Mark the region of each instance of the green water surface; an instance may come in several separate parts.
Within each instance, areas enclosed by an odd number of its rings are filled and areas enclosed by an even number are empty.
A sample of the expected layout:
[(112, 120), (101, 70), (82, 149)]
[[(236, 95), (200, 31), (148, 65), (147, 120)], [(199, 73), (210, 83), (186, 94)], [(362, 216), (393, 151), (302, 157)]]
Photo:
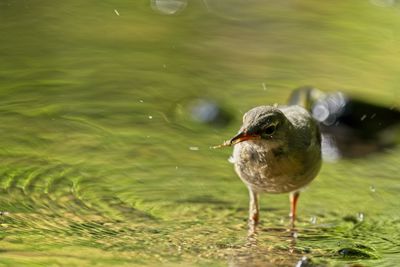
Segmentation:
[[(99, 1), (1, 0), (0, 8), (0, 266), (295, 266), (304, 256), (316, 266), (394, 266), (400, 262), (400, 147), (356, 159), (344, 159), (334, 163), (325, 163), (318, 177), (300, 198), (297, 239), (288, 230), (288, 195), (264, 195), (261, 200), (262, 220), (257, 239), (248, 240), (246, 223), (248, 204), (247, 190), (227, 161), (232, 149), (212, 150), (208, 148), (232, 136), (240, 126), (242, 114), (252, 107), (263, 104), (284, 103), (293, 88), (308, 84), (327, 90), (340, 90), (363, 100), (390, 107), (400, 105), (400, 6), (396, 1), (374, 0), (328, 1), (196, 0), (171, 2), (183, 3), (179, 12), (165, 13), (163, 0)], [(225, 125), (209, 125), (194, 121), (190, 115), (190, 104), (196, 99), (209, 99), (219, 104), (233, 119)]]

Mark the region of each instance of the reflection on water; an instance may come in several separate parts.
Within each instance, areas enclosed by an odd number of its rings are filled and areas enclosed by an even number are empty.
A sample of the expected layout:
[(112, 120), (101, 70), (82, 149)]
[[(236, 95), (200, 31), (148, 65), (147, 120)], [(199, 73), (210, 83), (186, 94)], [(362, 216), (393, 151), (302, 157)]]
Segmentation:
[[(398, 182), (400, 151), (398, 145), (358, 158), (344, 158), (324, 165), (319, 176), (301, 199), (296, 244), (284, 229), (289, 225), (286, 195), (265, 195), (260, 199), (263, 218), (255, 245), (249, 245), (246, 237), (247, 193), (227, 161), (231, 151), (208, 149), (237, 129), (244, 111), (262, 104), (285, 103), (292, 89), (307, 83), (334, 91), (377, 107), (398, 106), (399, 92), (398, 87), (400, 31), (397, 2), (382, 5), (383, 1), (345, 1), (332, 3), (324, 1), (187, 1), (151, 0), (91, 2), (74, 0), (61, 1), (0, 0), (0, 59), (0, 243), (0, 266), (90, 266), (94, 265), (179, 266), (222, 266), (262, 261), (266, 264), (298, 265), (305, 255), (307, 264), (389, 266), (400, 261)], [(373, 114), (369, 114), (362, 122), (368, 121)]]
[(184, 0), (151, 0), (151, 5), (154, 10), (166, 15), (172, 15), (177, 14), (177, 13), (182, 11), (186, 6), (188, 1)]
[[(269, 239), (258, 240), (258, 233), (253, 233), (249, 235), (245, 244), (241, 247), (231, 250), (228, 256), (228, 266), (232, 267), (247, 266), (255, 267), (264, 266), (297, 266), (298, 263), (302, 264), (304, 258), (304, 262), (307, 263), (308, 261), (306, 257), (301, 255), (308, 252), (301, 251), (296, 248), (296, 239), (297, 233), (284, 229), (274, 228), (269, 229), (264, 229)], [(281, 245), (276, 246), (276, 242)]]

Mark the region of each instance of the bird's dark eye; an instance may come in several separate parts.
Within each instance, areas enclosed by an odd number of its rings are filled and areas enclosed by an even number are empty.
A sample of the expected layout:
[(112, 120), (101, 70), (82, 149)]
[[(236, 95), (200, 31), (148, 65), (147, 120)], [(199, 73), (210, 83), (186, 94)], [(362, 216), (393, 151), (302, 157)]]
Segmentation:
[(274, 125), (270, 125), (272, 126), (268, 126), (265, 130), (265, 134), (270, 135), (274, 133), (276, 128), (276, 126)]

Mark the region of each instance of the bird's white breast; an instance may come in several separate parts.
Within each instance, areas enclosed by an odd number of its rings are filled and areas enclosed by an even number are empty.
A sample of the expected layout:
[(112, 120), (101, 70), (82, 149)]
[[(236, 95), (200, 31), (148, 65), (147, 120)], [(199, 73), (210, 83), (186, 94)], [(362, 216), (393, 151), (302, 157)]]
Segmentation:
[(234, 148), (232, 161), (235, 165), (235, 169), (242, 181), (254, 190), (259, 192), (278, 193), (292, 192), (306, 185), (313, 180), (320, 168), (320, 153), (316, 150), (309, 150), (297, 152), (287, 151), (288, 148), (279, 143), (268, 143), (264, 140), (253, 140), (236, 144)]

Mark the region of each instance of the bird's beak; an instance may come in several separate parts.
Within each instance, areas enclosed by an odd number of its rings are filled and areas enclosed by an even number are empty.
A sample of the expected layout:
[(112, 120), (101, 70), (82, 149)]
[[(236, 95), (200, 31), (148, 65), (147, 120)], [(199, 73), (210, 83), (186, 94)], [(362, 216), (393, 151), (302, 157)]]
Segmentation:
[(258, 135), (252, 134), (250, 134), (246, 132), (241, 132), (239, 133), (231, 139), (230, 139), (229, 143), (230, 145), (234, 145), (241, 142), (252, 139), (257, 139), (262, 138)]

